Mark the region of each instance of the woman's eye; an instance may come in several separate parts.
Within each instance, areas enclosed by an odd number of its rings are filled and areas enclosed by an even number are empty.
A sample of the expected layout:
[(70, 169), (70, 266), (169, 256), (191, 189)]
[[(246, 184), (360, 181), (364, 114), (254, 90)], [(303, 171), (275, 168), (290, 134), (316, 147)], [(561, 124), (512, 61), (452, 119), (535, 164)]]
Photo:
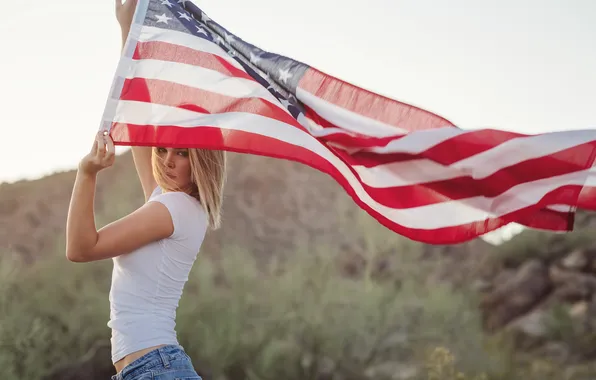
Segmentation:
[(188, 157), (188, 152), (183, 151), (179, 151), (181, 152), (178, 152), (178, 154), (184, 157)]
[(158, 148), (157, 151), (159, 153), (165, 153), (166, 151), (166, 149), (164, 148)]

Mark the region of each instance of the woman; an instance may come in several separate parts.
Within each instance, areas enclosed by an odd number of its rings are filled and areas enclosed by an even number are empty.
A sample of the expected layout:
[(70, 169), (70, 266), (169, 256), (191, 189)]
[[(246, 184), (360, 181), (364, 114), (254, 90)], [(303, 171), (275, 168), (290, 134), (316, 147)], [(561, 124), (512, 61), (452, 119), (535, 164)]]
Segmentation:
[[(117, 373), (112, 379), (124, 380), (145, 379), (200, 379), (183, 347), (179, 345), (175, 330), (176, 309), (190, 271), (199, 251), (208, 227), (219, 228), (226, 159), (224, 151), (139, 147), (132, 147), (133, 158), (146, 200), (145, 204), (137, 210), (97, 231), (93, 208), (97, 173), (114, 164), (115, 148), (110, 135), (99, 132), (90, 153), (80, 161), (74, 186), (67, 221), (67, 258), (74, 262), (87, 262), (111, 258), (114, 265), (109, 299), (111, 310), (108, 325), (112, 330), (112, 360)], [(129, 31), (136, 1), (129, 0), (124, 4), (117, 0), (116, 14), (125, 39)]]

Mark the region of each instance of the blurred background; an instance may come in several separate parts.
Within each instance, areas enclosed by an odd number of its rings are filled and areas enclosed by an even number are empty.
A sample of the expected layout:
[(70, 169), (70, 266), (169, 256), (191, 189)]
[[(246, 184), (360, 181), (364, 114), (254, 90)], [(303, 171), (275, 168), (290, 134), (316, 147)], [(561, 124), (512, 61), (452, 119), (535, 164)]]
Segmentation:
[[(596, 374), (596, 298), (596, 248), (593, 243), (596, 217), (580, 213), (574, 233), (552, 234), (526, 230), (501, 245), (492, 245), (480, 239), (456, 246), (432, 246), (413, 242), (388, 231), (358, 207), (331, 178), (296, 163), (231, 153), (229, 181), (226, 188), (223, 229), (207, 236), (180, 303), (177, 328), (179, 339), (205, 379), (230, 380), (261, 379), (593, 379)], [(65, 259), (64, 226), (75, 171), (67, 171), (36, 180), (0, 185), (0, 238), (3, 246), (0, 261), (0, 378), (7, 379), (106, 379), (112, 372), (108, 330), (111, 260), (76, 265)], [(98, 228), (139, 207), (143, 200), (130, 153), (119, 156), (116, 165), (100, 174), (96, 206)]]
[[(180, 302), (177, 335), (205, 380), (284, 379), (292, 380), (523, 379), (579, 380), (596, 378), (596, 215), (578, 213), (574, 233), (558, 234), (510, 229), (465, 244), (445, 246), (419, 244), (389, 231), (356, 206), (340, 186), (324, 174), (292, 162), (229, 153), (230, 168), (224, 203), (223, 228), (207, 237)], [(5, 143), (0, 153), (0, 379), (108, 379), (114, 372), (110, 359), (109, 294), (112, 261), (76, 264), (65, 259), (64, 228), (77, 162), (86, 153), (97, 129), (119, 55), (120, 41), (111, 1), (33, 0), (0, 25), (7, 58), (0, 59), (0, 77)], [(590, 128), (596, 126), (596, 50), (595, 3), (590, 1), (404, 1), (370, 0), (366, 3), (333, 0), (281, 5), (273, 0), (204, 2), (196, 2), (211, 17), (251, 43), (298, 59), (362, 87), (432, 110), (466, 128), (490, 127), (528, 133)], [(121, 147), (115, 166), (99, 174), (96, 204), (98, 229), (141, 206), (143, 198), (129, 150)]]

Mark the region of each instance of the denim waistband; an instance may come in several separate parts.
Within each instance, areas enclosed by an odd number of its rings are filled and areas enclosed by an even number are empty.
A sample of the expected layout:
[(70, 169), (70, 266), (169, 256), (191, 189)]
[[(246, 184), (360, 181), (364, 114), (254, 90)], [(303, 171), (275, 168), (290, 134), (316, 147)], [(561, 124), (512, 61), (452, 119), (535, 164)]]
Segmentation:
[(113, 376), (110, 380), (124, 380), (124, 378), (132, 373), (139, 371), (146, 371), (152, 368), (158, 367), (169, 368), (172, 355), (180, 351), (184, 352), (183, 346), (177, 345), (167, 345), (162, 347), (152, 350), (124, 367), (121, 372)]

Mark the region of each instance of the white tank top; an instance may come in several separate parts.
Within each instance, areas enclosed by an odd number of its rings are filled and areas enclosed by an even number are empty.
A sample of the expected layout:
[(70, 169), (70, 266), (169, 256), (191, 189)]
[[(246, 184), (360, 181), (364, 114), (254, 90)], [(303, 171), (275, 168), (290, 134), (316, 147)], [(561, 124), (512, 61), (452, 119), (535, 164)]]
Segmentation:
[(130, 353), (156, 345), (167, 344), (178, 344), (175, 328), (176, 312), (183, 289), (206, 234), (208, 223), (207, 215), (198, 200), (182, 192), (168, 192), (163, 194), (158, 186), (147, 202), (160, 202), (167, 207), (171, 215), (175, 231), (170, 237), (151, 243), (132, 252), (113, 258), (113, 268), (111, 288), (109, 297), (110, 303), (110, 319), (107, 324), (112, 330), (111, 344), (112, 348), (112, 362), (115, 363)]

